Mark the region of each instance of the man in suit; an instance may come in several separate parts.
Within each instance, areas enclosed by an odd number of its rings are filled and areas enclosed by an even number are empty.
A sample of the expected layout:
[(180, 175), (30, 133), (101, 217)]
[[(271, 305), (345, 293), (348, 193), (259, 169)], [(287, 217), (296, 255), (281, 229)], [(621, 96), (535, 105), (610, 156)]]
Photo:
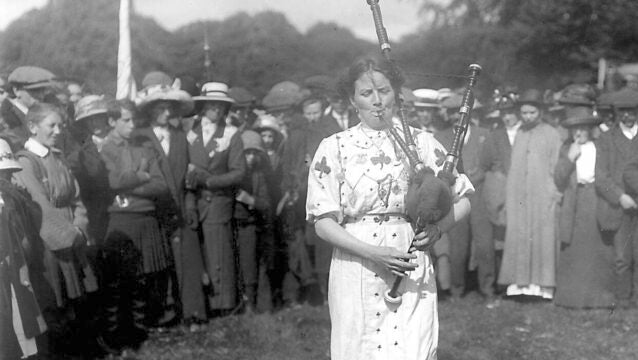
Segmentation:
[(638, 151), (638, 140), (636, 136), (638, 129), (637, 119), (638, 115), (638, 93), (630, 89), (624, 89), (610, 96), (612, 104), (616, 111), (617, 125), (601, 135), (598, 141), (595, 172), (596, 176), (595, 185), (598, 193), (602, 199), (598, 203), (597, 216), (604, 238), (613, 239), (615, 251), (616, 298), (620, 307), (635, 307), (638, 303), (638, 243), (636, 239), (636, 221), (638, 206), (634, 198), (627, 193), (622, 177), (626, 166)]
[(179, 320), (180, 309), (187, 325), (196, 325), (206, 320), (205, 299), (202, 285), (203, 263), (197, 232), (187, 225), (197, 222), (196, 215), (187, 212), (185, 206), (185, 178), (189, 161), (189, 153), (186, 135), (181, 129), (180, 118), (189, 114), (193, 108), (193, 101), (189, 94), (172, 85), (165, 85), (171, 82), (166, 74), (154, 72), (145, 78), (146, 88), (141, 91), (140, 111), (145, 119), (145, 124), (133, 133), (133, 142), (152, 151), (158, 160), (160, 169), (169, 190), (168, 196), (158, 199), (158, 217), (165, 237), (170, 242), (175, 267), (164, 278), (158, 279), (157, 289), (159, 298), (164, 298), (162, 293), (168, 291), (169, 296), (161, 309), (156, 309), (157, 325), (162, 326), (173, 324)]

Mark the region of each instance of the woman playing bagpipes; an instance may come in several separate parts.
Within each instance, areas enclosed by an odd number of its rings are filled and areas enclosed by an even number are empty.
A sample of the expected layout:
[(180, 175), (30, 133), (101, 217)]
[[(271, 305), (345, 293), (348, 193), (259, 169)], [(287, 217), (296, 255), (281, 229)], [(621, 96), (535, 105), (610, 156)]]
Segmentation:
[[(390, 136), (391, 128), (403, 130), (393, 118), (396, 111), (395, 98), (404, 80), (395, 65), (386, 59), (364, 57), (354, 62), (340, 84), (342, 96), (347, 97), (357, 113), (361, 124), (326, 138), (320, 145), (310, 166), (307, 205), (308, 220), (314, 222), (318, 236), (334, 246), (329, 279), (329, 305), (332, 324), (331, 343), (331, 359), (436, 359), (438, 336), (437, 297), (434, 271), (429, 251), (434, 242), (457, 221), (469, 213), (470, 205), (466, 195), (474, 190), (466, 176), (457, 174), (450, 191), (453, 206), (438, 218), (429, 231), (414, 230), (415, 219), (408, 219), (406, 207), (409, 180), (414, 172), (395, 135)], [(421, 162), (436, 173), (442, 168), (446, 155), (444, 147), (425, 131), (410, 128), (416, 147), (416, 154)], [(400, 302), (389, 301), (384, 295), (398, 276), (403, 279), (398, 290), (402, 293)]]

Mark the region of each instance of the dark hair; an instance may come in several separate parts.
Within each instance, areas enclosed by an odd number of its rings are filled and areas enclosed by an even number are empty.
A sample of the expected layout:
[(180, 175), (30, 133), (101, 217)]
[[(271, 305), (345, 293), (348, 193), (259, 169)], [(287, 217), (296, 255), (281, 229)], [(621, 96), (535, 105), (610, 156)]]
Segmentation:
[(122, 99), (118, 100), (112, 99), (107, 102), (107, 117), (111, 119), (116, 119), (114, 120), (120, 119), (122, 115), (121, 116), (122, 109), (126, 110), (132, 113), (134, 118), (136, 113), (136, 108), (135, 103), (127, 99)]
[(396, 94), (400, 94), (400, 89), (404, 82), (404, 78), (399, 68), (394, 62), (375, 56), (364, 56), (354, 61), (348, 69), (346, 73), (342, 76), (339, 82), (338, 87), (339, 94), (345, 99), (351, 98), (354, 94), (354, 84), (360, 77), (364, 73), (370, 71), (374, 71), (382, 73), (388, 79)]
[(64, 119), (64, 115), (61, 113), (60, 108), (54, 105), (47, 103), (42, 103), (38, 102), (31, 106), (28, 111), (26, 115), (25, 119), (27, 123), (37, 125), (52, 113), (57, 114), (62, 119)]

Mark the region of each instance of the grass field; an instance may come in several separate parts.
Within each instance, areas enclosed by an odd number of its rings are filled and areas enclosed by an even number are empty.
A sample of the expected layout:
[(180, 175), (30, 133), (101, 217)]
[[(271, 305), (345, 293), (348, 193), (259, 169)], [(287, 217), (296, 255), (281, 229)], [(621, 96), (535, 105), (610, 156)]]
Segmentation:
[[(590, 360), (627, 360), (638, 359), (638, 310), (571, 310), (557, 307), (549, 303), (522, 303), (510, 300), (502, 300), (499, 306), (489, 309), (475, 293), (471, 293), (463, 299), (439, 303), (440, 329), (439, 360), (476, 359), (480, 360), (515, 359)], [(191, 333), (182, 328), (175, 328), (165, 332), (154, 333), (138, 352), (130, 354), (131, 358), (146, 359), (195, 359), (324, 360), (329, 359), (329, 344), (330, 322), (326, 307), (303, 307), (284, 310), (274, 314), (238, 315), (212, 320), (204, 331)]]

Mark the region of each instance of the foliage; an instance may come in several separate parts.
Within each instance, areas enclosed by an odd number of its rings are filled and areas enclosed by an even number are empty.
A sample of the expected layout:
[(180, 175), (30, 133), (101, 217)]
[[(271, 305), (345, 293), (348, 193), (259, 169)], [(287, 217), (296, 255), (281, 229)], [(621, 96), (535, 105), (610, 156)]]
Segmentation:
[[(410, 37), (407, 41), (418, 46), (405, 46), (412, 49), (408, 63), (415, 58), (423, 58), (434, 55), (434, 71), (447, 72), (459, 71), (459, 59), (473, 59), (488, 68), (487, 75), (489, 85), (513, 82), (525, 87), (560, 86), (579, 76), (586, 81), (593, 79), (598, 59), (602, 57), (618, 61), (630, 61), (638, 58), (638, 44), (631, 40), (638, 32), (638, 23), (634, 20), (638, 12), (638, 3), (631, 0), (594, 1), (582, 0), (553, 1), (549, 0), (450, 0), (443, 4), (439, 1), (423, 0), (422, 11), (431, 15), (428, 31), (421, 37)], [(579, 75), (583, 72), (587, 74), (584, 78)]]
[[(163, 29), (153, 20), (136, 15), (131, 20), (133, 72), (138, 81), (149, 71), (162, 70), (173, 75), (188, 75), (201, 82), (205, 80), (204, 53), (204, 32), (208, 34), (212, 64), (212, 79), (228, 81), (232, 85), (244, 86), (263, 96), (273, 84), (285, 80), (301, 81), (306, 77), (319, 74), (334, 75), (351, 61), (355, 55), (373, 47), (367, 42), (358, 39), (348, 30), (333, 24), (318, 24), (302, 35), (281, 13), (263, 12), (252, 16), (242, 13), (221, 21), (208, 21), (189, 24), (171, 33)], [(48, 68), (58, 75), (85, 80), (89, 88), (99, 92), (114, 93), (117, 68), (118, 18), (118, 2), (109, 0), (55, 0), (41, 10), (31, 11), (12, 23), (0, 37), (0, 71), (6, 74), (19, 65), (35, 65)]]

